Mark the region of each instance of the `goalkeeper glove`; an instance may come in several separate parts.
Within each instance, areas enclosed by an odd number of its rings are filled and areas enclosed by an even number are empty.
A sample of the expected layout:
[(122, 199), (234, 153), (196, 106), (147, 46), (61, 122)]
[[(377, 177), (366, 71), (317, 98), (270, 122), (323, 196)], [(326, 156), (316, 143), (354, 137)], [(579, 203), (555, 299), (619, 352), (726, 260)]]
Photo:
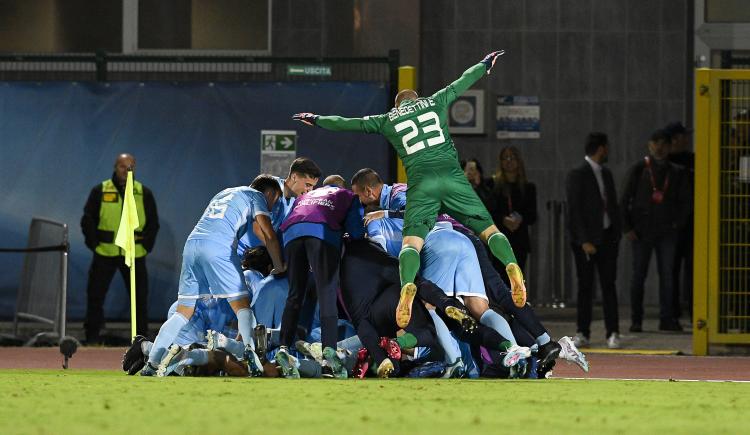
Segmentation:
[(505, 50), (495, 51), (490, 53), (481, 61), (485, 66), (488, 74), (489, 74), (497, 59), (499, 57), (505, 54)]
[(318, 115), (317, 115), (310, 113), (307, 112), (303, 113), (298, 113), (293, 115), (292, 119), (298, 121), (299, 121), (311, 126), (315, 126), (317, 121)]

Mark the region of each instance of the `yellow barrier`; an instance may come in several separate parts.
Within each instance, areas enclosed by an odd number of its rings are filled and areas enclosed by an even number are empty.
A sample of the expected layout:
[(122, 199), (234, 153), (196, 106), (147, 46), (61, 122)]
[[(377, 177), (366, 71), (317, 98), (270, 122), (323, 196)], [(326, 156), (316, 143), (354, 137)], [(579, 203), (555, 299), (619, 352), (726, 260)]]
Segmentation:
[(700, 69), (696, 71), (695, 122), (696, 165), (695, 170), (694, 283), (693, 354), (708, 355), (710, 344), (750, 344), (750, 70), (720, 70)]

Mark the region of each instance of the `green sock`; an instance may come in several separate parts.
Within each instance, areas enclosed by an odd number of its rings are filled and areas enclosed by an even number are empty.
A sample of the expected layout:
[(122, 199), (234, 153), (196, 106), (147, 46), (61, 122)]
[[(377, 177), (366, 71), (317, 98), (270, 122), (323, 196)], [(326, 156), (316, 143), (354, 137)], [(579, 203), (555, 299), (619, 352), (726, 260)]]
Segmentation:
[(517, 263), (517, 261), (510, 244), (506, 236), (500, 232), (498, 232), (493, 234), (488, 238), (487, 243), (493, 255), (501, 261), (506, 266), (511, 263)]
[(417, 346), (417, 338), (412, 334), (408, 332), (401, 336), (396, 338), (396, 341), (402, 349), (409, 349), (413, 348)]
[(504, 352), (508, 352), (507, 351), (511, 346), (512, 348), (512, 344), (511, 342), (506, 340), (507, 341), (503, 341), (500, 345), (500, 350)]
[(403, 246), (399, 254), (399, 271), (402, 288), (406, 283), (413, 283), (416, 275), (420, 267), (420, 254), (416, 249), (410, 246)]

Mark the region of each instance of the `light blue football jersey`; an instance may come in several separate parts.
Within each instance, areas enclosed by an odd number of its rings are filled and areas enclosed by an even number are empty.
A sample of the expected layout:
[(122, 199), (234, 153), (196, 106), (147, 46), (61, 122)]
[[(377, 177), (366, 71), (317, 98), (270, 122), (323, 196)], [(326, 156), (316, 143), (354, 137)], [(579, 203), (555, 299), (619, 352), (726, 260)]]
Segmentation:
[(238, 240), (252, 223), (256, 216), (261, 215), (270, 216), (266, 199), (262, 193), (248, 186), (226, 188), (213, 197), (197, 224), (189, 236), (188, 240), (196, 239), (213, 241), (229, 246), (236, 246)]
[[(295, 202), (296, 197), (292, 197), (287, 200), (283, 195), (285, 179), (273, 176), (278, 182), (283, 194), (274, 205), (270, 213), (271, 222), (274, 230), (278, 233), (279, 227), (283, 221), (290, 212)], [(262, 243), (254, 233), (250, 224), (241, 236), (238, 243), (238, 255), (242, 256), (247, 249), (262, 245)]]

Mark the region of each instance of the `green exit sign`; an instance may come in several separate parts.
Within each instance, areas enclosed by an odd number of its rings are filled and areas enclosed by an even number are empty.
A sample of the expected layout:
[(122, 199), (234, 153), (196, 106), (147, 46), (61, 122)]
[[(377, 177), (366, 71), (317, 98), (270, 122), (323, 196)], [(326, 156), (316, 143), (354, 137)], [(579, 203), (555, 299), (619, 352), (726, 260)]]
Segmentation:
[(280, 151), (295, 152), (297, 139), (296, 131), (274, 130), (261, 130), (261, 152), (276, 152)]
[(293, 76), (331, 76), (331, 66), (327, 65), (288, 65), (287, 70), (288, 75)]

